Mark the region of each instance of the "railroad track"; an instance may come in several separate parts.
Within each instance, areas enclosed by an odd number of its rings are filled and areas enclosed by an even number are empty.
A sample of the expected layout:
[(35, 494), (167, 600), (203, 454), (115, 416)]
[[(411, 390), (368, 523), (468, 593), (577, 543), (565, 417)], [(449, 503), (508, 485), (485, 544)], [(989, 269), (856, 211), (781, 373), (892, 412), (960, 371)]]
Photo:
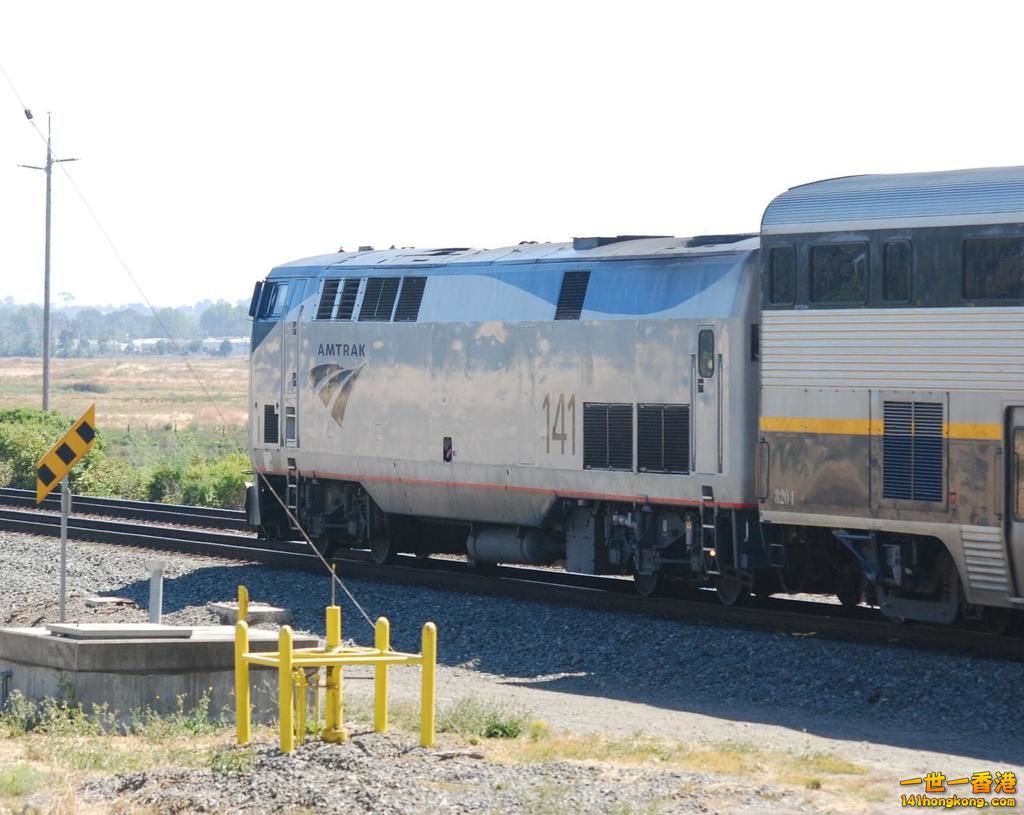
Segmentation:
[[(813, 637), (931, 649), (1024, 661), (1024, 638), (995, 635), (980, 631), (914, 624), (900, 625), (880, 618), (875, 610), (865, 607), (846, 609), (838, 605), (774, 597), (755, 607), (723, 607), (709, 591), (694, 591), (686, 597), (640, 597), (629, 580), (520, 567), (499, 567), (480, 571), (459, 560), (399, 556), (394, 564), (383, 566), (373, 563), (368, 553), (356, 550), (335, 558), (339, 576), (458, 591), (546, 601), (596, 609), (640, 613), (709, 624), (761, 628), (792, 636)], [(118, 519), (74, 516), (68, 519), (70, 539), (176, 552), (323, 573), (323, 563), (301, 542), (270, 543), (251, 534), (224, 532), (222, 522), (238, 520), (238, 511), (148, 504), (144, 502), (94, 499), (75, 499), (75, 510), (97, 515), (117, 513)], [(59, 536), (58, 508), (44, 504), (42, 510), (0, 508), (0, 529), (44, 536)], [(0, 490), (0, 505), (22, 504), (27, 491)], [(178, 525), (156, 524), (165, 517), (175, 518)], [(136, 521), (120, 520), (137, 512)], [(207, 513), (211, 524), (199, 519)]]
[[(232, 529), (242, 531), (250, 531), (243, 511), (229, 509), (166, 504), (142, 501), (84, 496), (73, 496), (73, 512), (79, 514), (93, 514), (108, 517), (132, 518), (170, 524), (180, 524), (196, 526), (208, 529)], [(35, 493), (30, 490), (0, 488), (0, 505), (28, 507), (59, 511), (59, 491), (54, 491), (40, 504), (36, 503)]]

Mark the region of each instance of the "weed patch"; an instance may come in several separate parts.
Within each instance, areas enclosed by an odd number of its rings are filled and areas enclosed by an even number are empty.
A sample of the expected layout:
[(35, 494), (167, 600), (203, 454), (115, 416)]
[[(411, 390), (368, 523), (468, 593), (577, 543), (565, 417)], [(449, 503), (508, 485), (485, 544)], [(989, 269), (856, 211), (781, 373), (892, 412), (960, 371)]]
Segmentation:
[(11, 797), (29, 795), (45, 786), (46, 777), (43, 773), (27, 764), (21, 763), (9, 768), (0, 769), (0, 796)]
[(498, 738), (515, 739), (525, 730), (530, 717), (528, 711), (503, 705), (484, 702), (475, 697), (464, 697), (440, 711), (437, 719), (439, 732), (454, 732), (464, 736), (473, 736), (492, 739)]

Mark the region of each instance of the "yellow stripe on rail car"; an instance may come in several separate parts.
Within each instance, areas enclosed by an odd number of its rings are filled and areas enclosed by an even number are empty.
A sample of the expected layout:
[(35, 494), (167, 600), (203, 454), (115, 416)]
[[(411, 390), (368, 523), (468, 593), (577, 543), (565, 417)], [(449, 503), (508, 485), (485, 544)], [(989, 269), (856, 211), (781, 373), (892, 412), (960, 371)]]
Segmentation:
[[(879, 419), (845, 419), (806, 417), (761, 417), (759, 427), (762, 432), (806, 433), (845, 435), (882, 435), (884, 431), (884, 421)], [(943, 438), (968, 440), (1001, 440), (1003, 435), (1002, 425), (995, 423), (943, 423)]]

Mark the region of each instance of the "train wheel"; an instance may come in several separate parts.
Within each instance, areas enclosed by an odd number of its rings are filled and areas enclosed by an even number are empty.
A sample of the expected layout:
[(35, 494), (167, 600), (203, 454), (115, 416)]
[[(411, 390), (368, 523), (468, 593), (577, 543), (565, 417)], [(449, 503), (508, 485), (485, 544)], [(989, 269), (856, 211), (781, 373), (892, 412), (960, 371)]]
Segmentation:
[(719, 600), (724, 605), (730, 607), (743, 604), (750, 595), (751, 581), (747, 574), (730, 567), (726, 567), (714, 579), (715, 590)]
[(835, 594), (845, 608), (854, 608), (860, 605), (864, 599), (864, 585), (862, 577), (859, 572), (844, 570), (839, 573), (835, 585)]
[(337, 541), (327, 534), (323, 534), (313, 537), (313, 543), (318, 552), (325, 558), (329, 559), (333, 556), (338, 547)]
[(1001, 635), (1007, 633), (1011, 628), (1014, 618), (1013, 610), (1009, 608), (985, 606), (982, 610), (980, 619), (970, 626), (990, 634)]
[(379, 565), (385, 565), (393, 563), (397, 554), (396, 540), (392, 534), (386, 533), (375, 535), (370, 542), (370, 551), (372, 560)]
[(633, 580), (636, 591), (643, 597), (652, 597), (659, 593), (659, 578), (657, 573), (648, 574), (634, 573)]

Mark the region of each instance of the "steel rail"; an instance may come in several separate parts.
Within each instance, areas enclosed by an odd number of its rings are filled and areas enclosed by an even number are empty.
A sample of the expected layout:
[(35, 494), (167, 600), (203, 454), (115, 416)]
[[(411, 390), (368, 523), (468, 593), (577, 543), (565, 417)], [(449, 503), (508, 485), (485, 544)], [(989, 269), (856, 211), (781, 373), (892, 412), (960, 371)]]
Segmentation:
[[(1024, 661), (1024, 639), (959, 628), (912, 624), (901, 625), (882, 619), (870, 608), (847, 609), (834, 605), (773, 597), (759, 606), (723, 607), (710, 592), (692, 592), (690, 596), (645, 598), (635, 593), (629, 580), (516, 567), (494, 567), (482, 573), (462, 561), (399, 556), (394, 564), (381, 566), (371, 561), (368, 552), (350, 551), (335, 559), (341, 577), (564, 604), (606, 611), (621, 611), (697, 623), (769, 630), (783, 635), (901, 646)], [(321, 574), (322, 564), (298, 542), (269, 543), (254, 536), (234, 535), (181, 527), (171, 527), (74, 517), (69, 520), (69, 534), (73, 539), (177, 552), (237, 561), (256, 562)], [(0, 510), (0, 529), (47, 536), (58, 535), (58, 516), (40, 512)]]
[[(167, 523), (186, 524), (206, 528), (233, 529), (241, 531), (251, 531), (243, 511), (220, 508), (201, 507), (89, 496), (74, 496), (73, 505), (76, 512), (114, 517), (143, 519)], [(59, 494), (53, 493), (41, 503), (37, 505), (33, 491), (10, 488), (0, 488), (0, 505), (30, 507), (59, 510)]]

